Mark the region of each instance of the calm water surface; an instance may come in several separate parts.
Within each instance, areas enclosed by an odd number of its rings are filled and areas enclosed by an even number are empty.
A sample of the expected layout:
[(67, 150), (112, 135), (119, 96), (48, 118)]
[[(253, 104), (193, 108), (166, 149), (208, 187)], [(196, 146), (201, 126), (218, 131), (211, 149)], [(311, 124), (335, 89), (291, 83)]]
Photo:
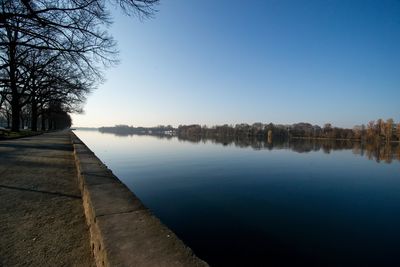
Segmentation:
[(323, 150), (299, 153), (289, 149), (256, 150), (250, 147), (242, 148), (231, 145), (224, 146), (210, 142), (193, 143), (176, 139), (165, 139), (149, 136), (128, 136), (124, 137), (92, 131), (74, 131), (110, 169), (169, 227), (200, 257), (213, 266), (400, 266), (400, 162), (394, 159), (391, 164), (375, 161), (354, 153), (352, 149), (333, 151), (325, 154)]

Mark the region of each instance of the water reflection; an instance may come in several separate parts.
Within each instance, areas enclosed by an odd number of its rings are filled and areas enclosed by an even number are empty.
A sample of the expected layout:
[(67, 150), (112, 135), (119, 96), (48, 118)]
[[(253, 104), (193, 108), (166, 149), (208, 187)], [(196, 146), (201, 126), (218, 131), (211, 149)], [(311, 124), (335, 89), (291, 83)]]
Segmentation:
[[(371, 143), (367, 143), (348, 140), (316, 139), (312, 139), (302, 138), (286, 140), (265, 140), (261, 138), (247, 138), (243, 137), (221, 138), (207, 138), (200, 136), (177, 136), (162, 134), (134, 134), (137, 135), (142, 135), (151, 136), (160, 139), (170, 140), (177, 138), (179, 141), (195, 143), (208, 143), (219, 144), (225, 146), (233, 146), (241, 148), (251, 148), (255, 150), (277, 150), (282, 149), (289, 150), (300, 153), (304, 153), (322, 151), (327, 154), (331, 153), (333, 151), (348, 150), (352, 150), (354, 155), (364, 156), (370, 160), (374, 160), (379, 163), (380, 162), (390, 163), (394, 160), (400, 161), (400, 146), (398, 142), (386, 143), (387, 144)], [(112, 133), (106, 132), (100, 132), (103, 134), (110, 134), (121, 137), (126, 136), (134, 136), (130, 134)]]
[(78, 131), (78, 135), (144, 203), (159, 219), (169, 227), (200, 257), (215, 266), (399, 266), (398, 249), (400, 214), (400, 181), (398, 177), (398, 164), (379, 164), (365, 159), (389, 163), (399, 158), (399, 144), (393, 144), (389, 146), (337, 140), (315, 140), (305, 139), (268, 141), (260, 139), (232, 138), (228, 139), (186, 138), (165, 135), (161, 136), (117, 135)]

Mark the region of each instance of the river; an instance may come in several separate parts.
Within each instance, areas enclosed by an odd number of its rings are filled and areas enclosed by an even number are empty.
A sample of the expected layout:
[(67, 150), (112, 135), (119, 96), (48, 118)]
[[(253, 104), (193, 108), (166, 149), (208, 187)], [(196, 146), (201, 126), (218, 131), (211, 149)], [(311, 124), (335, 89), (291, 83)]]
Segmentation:
[(213, 266), (400, 266), (400, 169), (398, 148), (384, 152), (367, 150), (358, 144), (333, 147), (313, 143), (274, 145), (265, 143), (244, 145), (240, 143), (221, 143), (209, 141), (190, 142), (175, 138), (161, 138), (153, 136), (121, 136), (95, 131), (76, 130), (75, 132), (88, 146), (142, 201), (155, 215), (181, 238), (197, 255)]

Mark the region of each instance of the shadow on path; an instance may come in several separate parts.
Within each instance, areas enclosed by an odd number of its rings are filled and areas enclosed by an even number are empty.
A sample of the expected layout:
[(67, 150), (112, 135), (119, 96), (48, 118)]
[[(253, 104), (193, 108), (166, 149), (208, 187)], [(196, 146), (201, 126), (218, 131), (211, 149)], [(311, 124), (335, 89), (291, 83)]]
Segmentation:
[(17, 187), (4, 185), (0, 185), (0, 188), (4, 188), (12, 190), (17, 190), (33, 192), (47, 194), (59, 196), (73, 198), (77, 199), (81, 199), (81, 196), (77, 195), (66, 194), (57, 192), (52, 192), (39, 190), (24, 188)]

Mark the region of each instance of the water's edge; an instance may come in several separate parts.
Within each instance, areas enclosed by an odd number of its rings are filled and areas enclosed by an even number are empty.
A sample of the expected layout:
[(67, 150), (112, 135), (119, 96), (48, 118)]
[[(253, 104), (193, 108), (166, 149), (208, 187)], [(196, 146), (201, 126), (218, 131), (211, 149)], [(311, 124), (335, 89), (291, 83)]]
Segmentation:
[(73, 132), (71, 132), (71, 140), (73, 147), (79, 185), (81, 191), (86, 220), (89, 227), (91, 247), (97, 266), (208, 266), (208, 264), (193, 254), (192, 250), (188, 247), (169, 229), (144, 206), (141, 202)]

